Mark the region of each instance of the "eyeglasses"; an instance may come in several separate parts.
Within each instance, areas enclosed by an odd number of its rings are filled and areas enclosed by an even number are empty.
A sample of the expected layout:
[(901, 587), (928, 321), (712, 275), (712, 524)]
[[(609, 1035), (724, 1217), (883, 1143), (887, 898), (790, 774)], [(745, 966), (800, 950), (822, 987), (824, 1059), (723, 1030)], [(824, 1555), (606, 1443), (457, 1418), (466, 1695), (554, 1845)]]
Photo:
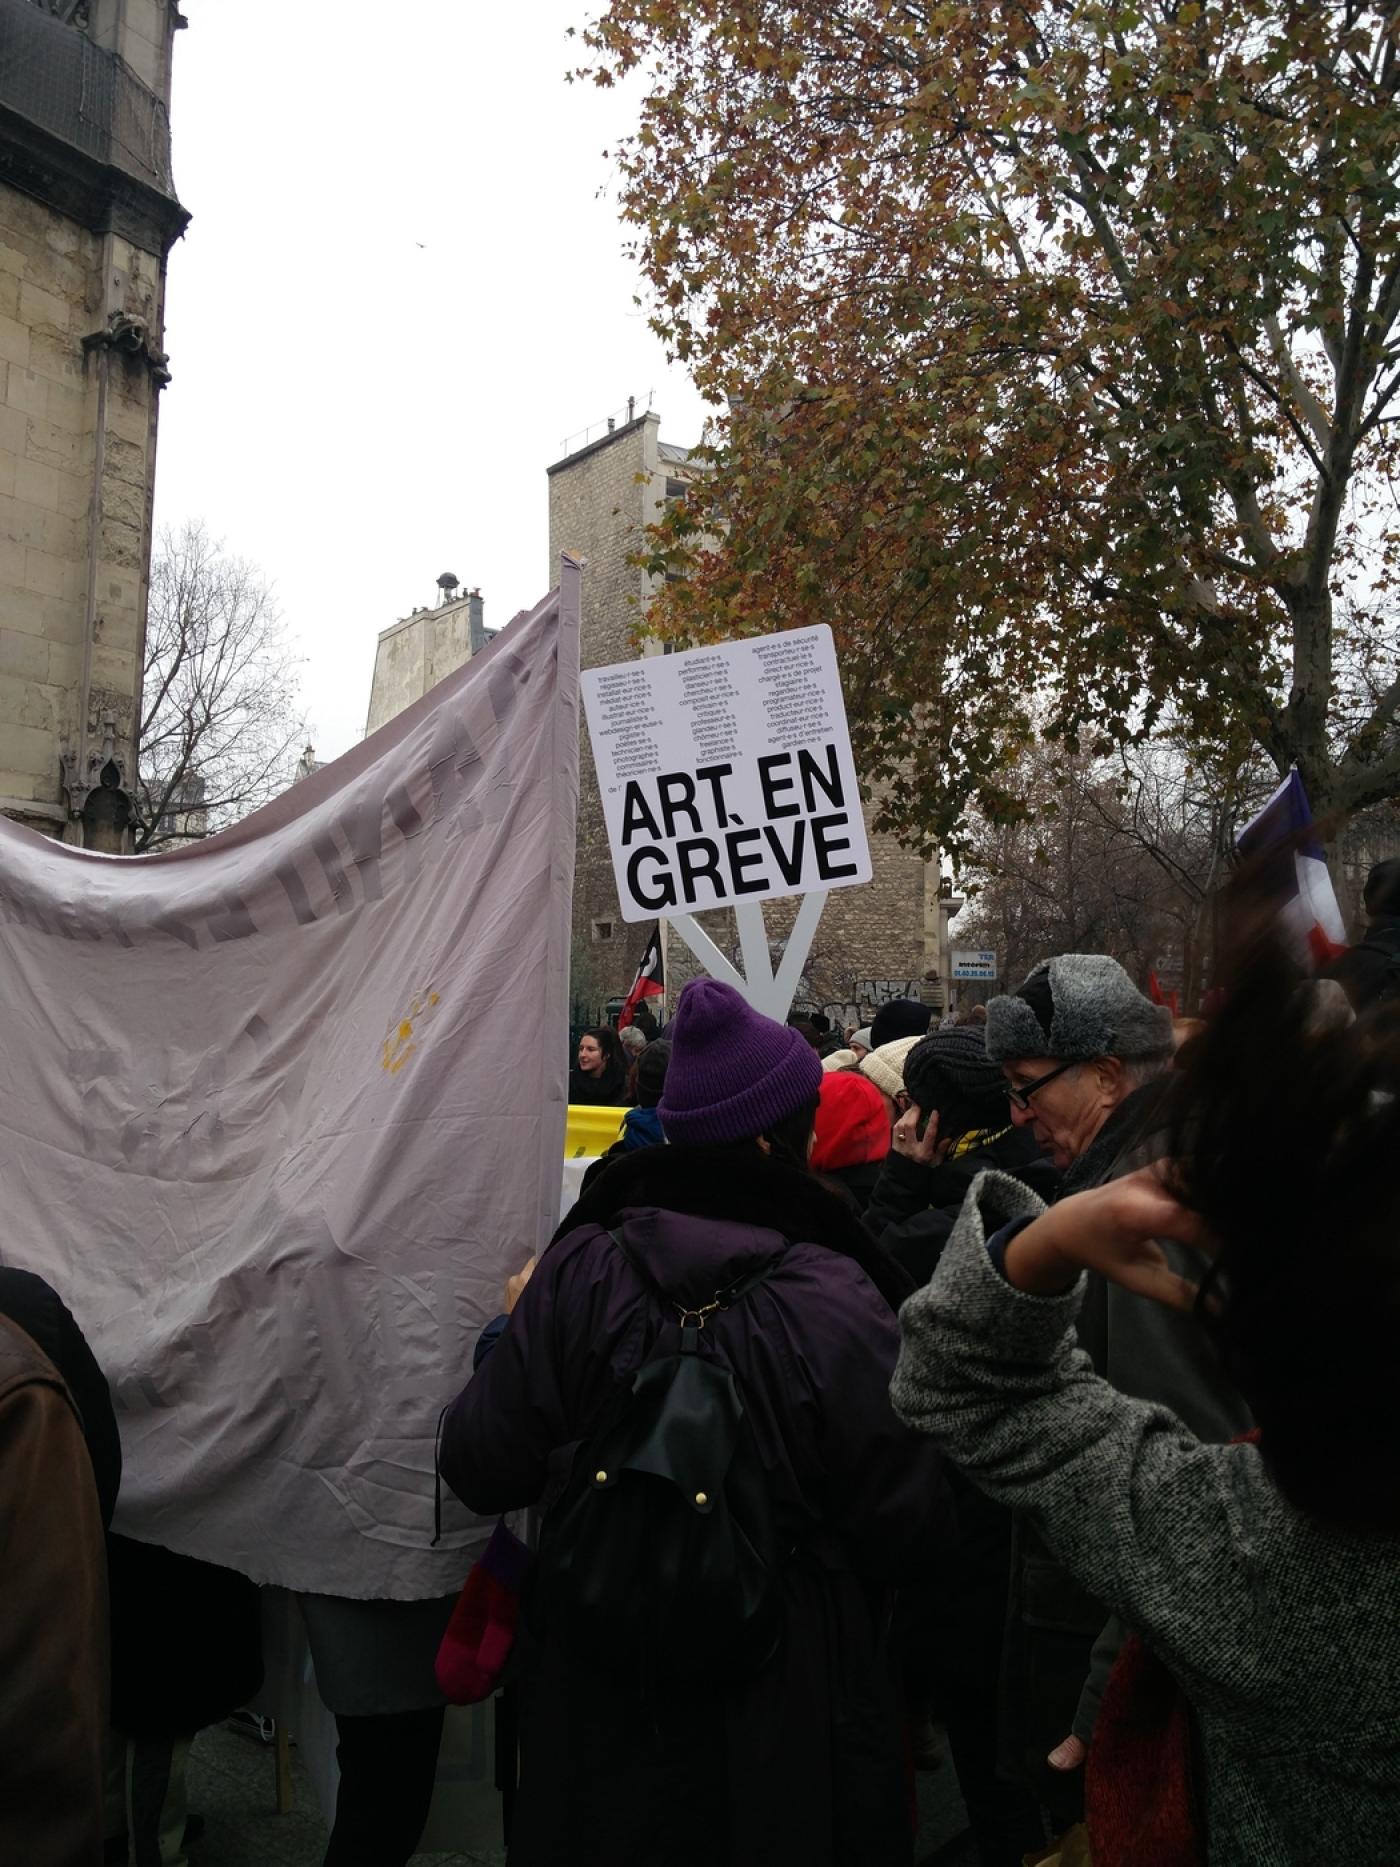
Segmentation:
[(1029, 1084), (1019, 1087), (1008, 1084), (1004, 1088), (1007, 1097), (1015, 1106), (1023, 1111), (1029, 1111), (1032, 1096), (1055, 1079), (1076, 1066), (1074, 1060), (1062, 1064)]

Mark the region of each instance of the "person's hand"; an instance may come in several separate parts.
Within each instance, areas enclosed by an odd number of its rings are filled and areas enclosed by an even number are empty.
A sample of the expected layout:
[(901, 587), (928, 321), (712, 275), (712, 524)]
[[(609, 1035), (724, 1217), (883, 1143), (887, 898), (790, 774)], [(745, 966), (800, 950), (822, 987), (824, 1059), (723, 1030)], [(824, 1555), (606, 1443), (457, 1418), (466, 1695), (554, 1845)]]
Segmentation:
[(1058, 1771), (1067, 1772), (1080, 1768), (1085, 1762), (1087, 1755), (1086, 1746), (1078, 1736), (1070, 1734), (1048, 1754), (1047, 1761), (1052, 1768)]
[(899, 1118), (892, 1128), (892, 1143), (893, 1151), (917, 1164), (931, 1168), (942, 1164), (952, 1147), (952, 1137), (941, 1141), (938, 1132), (939, 1124), (937, 1111), (931, 1112), (922, 1137), (917, 1133), (921, 1116), (917, 1105), (911, 1105)]
[(512, 1313), (534, 1271), (537, 1261), (536, 1257), (532, 1255), (520, 1272), (508, 1278), (505, 1288), (505, 1310), (507, 1314)]
[(1008, 1244), (1003, 1265), (1007, 1280), (1029, 1294), (1056, 1295), (1070, 1288), (1082, 1269), (1094, 1269), (1120, 1285), (1171, 1307), (1191, 1309), (1196, 1301), (1196, 1285), (1173, 1270), (1158, 1240), (1169, 1239), (1208, 1251), (1214, 1248), (1200, 1219), (1170, 1193), (1164, 1179), (1164, 1162), (1062, 1200), (1018, 1233)]

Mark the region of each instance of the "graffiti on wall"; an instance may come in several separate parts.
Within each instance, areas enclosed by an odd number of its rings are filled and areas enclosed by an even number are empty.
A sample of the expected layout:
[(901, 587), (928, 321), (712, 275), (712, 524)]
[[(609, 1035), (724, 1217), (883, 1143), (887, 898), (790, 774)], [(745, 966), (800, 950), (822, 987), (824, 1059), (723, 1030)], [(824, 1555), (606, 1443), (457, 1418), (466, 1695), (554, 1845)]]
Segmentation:
[(864, 978), (850, 981), (847, 998), (808, 1006), (822, 1012), (830, 1019), (833, 1030), (861, 1028), (870, 1023), (876, 1011), (883, 1005), (900, 998), (919, 999), (922, 981), (916, 978), (896, 979), (878, 979)]

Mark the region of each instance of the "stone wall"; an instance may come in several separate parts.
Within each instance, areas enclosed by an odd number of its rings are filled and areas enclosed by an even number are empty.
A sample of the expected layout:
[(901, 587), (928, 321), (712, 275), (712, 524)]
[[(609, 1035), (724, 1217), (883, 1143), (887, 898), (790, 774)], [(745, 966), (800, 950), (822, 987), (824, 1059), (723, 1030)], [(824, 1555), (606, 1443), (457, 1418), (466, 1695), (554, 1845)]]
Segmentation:
[[(873, 806), (866, 809), (873, 873), (869, 883), (828, 892), (794, 1004), (794, 1010), (822, 1010), (836, 1022), (866, 1022), (871, 1011), (892, 997), (919, 997), (938, 970), (936, 880), (931, 868), (901, 848), (893, 838), (870, 829)], [(784, 898), (764, 903), (765, 920), (775, 967), (798, 908), (797, 898)], [(704, 971), (674, 931), (668, 942), (667, 967), (672, 1001), (683, 983)], [(731, 912), (724, 910), (695, 917), (726, 955), (738, 959), (737, 933)]]
[[(34, 825), (106, 848), (126, 848), (127, 786), (134, 782), (149, 567), (158, 392), (168, 377), (163, 346), (165, 255), (188, 221), (170, 180), (168, 118), (171, 43), (181, 19), (173, 0), (94, 0), (74, 22), (11, 0), (0, 0), (0, 31), (17, 55), (0, 65), (0, 492), (0, 809)], [(96, 787), (99, 772), (115, 762), (117, 785)]]
[(378, 637), (366, 731), (370, 735), (472, 658), (471, 604), (481, 599), (466, 596), (432, 609), (422, 609), (382, 632)]
[[(551, 585), (557, 581), (559, 552), (566, 549), (583, 554), (582, 660), (584, 668), (624, 661), (637, 653), (630, 639), (656, 586), (643, 570), (626, 562), (642, 545), (644, 530), (664, 504), (666, 478), (684, 470), (668, 464), (659, 451), (659, 416), (649, 413), (549, 468)], [(865, 885), (830, 892), (812, 949), (799, 1001), (817, 1006), (848, 1001), (861, 981), (920, 981), (937, 967), (936, 881), (929, 867), (890, 838), (871, 833), (873, 880)], [(581, 731), (579, 822), (573, 916), (571, 997), (585, 1011), (601, 1010), (608, 998), (626, 993), (652, 926), (621, 921), (592, 753), (585, 726)], [(672, 932), (667, 947), (668, 1001), (700, 969), (678, 935)], [(733, 915), (724, 909), (696, 917), (723, 952), (738, 956)], [(764, 906), (770, 940), (779, 951), (797, 909), (796, 900), (778, 900)], [(647, 644), (642, 653), (660, 652), (660, 644)]]
[(95, 235), (29, 196), (0, 184), (0, 807), (51, 828), (66, 819), (61, 750), (79, 743), (85, 671), (88, 728), (100, 738), (103, 713), (114, 714), (119, 738), (131, 745), (136, 727), (149, 557), (157, 391), (148, 355), (113, 345), (84, 346), (84, 339), (105, 328), (111, 306), (149, 332), (161, 330), (163, 262), (114, 235)]
[[(582, 581), (581, 656), (584, 669), (631, 659), (637, 652), (629, 642), (651, 590), (648, 578), (626, 560), (642, 546), (644, 530), (665, 494), (657, 482), (659, 416), (649, 413), (549, 469), (549, 585), (558, 584), (560, 554), (567, 549), (587, 559)], [(579, 821), (572, 925), (571, 998), (588, 1009), (601, 1008), (609, 996), (626, 992), (644, 949), (651, 925), (624, 924), (619, 913), (594, 762), (586, 728), (581, 726)]]
[(117, 54), (145, 87), (160, 97), (169, 98), (171, 15), (176, 9), (171, 0), (89, 0), (90, 35), (99, 47)]

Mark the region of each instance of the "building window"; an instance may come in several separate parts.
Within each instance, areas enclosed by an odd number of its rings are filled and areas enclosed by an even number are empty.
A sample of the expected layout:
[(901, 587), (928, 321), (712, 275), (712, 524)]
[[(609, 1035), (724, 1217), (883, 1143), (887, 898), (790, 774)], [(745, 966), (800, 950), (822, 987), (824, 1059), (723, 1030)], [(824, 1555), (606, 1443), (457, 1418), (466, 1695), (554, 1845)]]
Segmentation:
[(602, 919), (592, 921), (592, 937), (595, 943), (611, 942), (614, 937), (614, 921)]
[(684, 497), (688, 488), (686, 482), (672, 478), (667, 478), (665, 485), (665, 498), (670, 499), (678, 499)]

